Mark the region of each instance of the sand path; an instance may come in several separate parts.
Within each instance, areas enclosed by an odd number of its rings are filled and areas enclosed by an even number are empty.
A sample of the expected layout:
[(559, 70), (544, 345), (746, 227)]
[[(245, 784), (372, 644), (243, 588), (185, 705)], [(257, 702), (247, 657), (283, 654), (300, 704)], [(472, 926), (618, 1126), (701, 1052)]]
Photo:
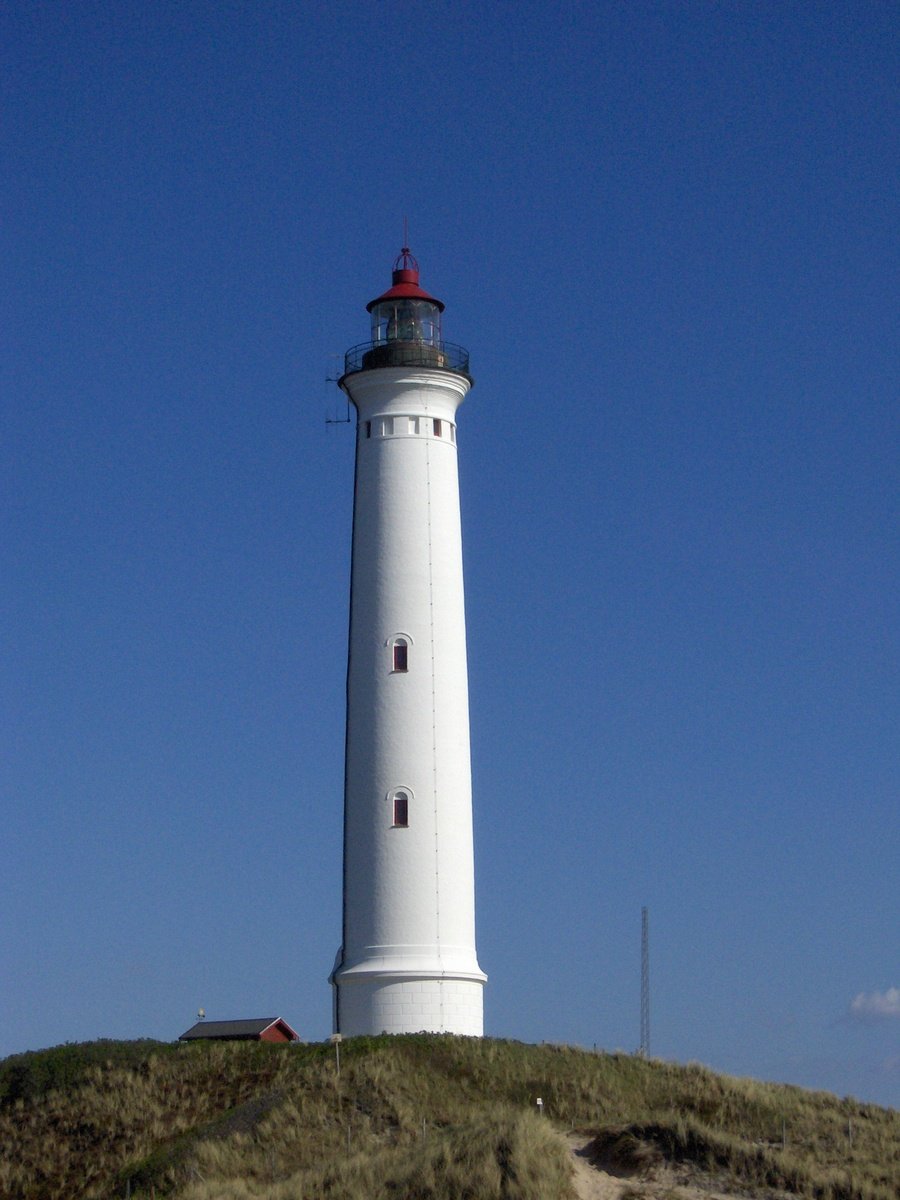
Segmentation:
[(746, 1200), (746, 1193), (737, 1191), (728, 1193), (694, 1186), (685, 1173), (673, 1170), (669, 1165), (656, 1167), (644, 1175), (622, 1176), (611, 1174), (593, 1165), (586, 1153), (593, 1138), (577, 1133), (561, 1134), (569, 1152), (573, 1171), (572, 1185), (579, 1200), (620, 1200), (626, 1189), (630, 1196), (640, 1195), (646, 1200)]
[(624, 1181), (613, 1176), (594, 1166), (586, 1156), (584, 1152), (591, 1143), (592, 1138), (576, 1134), (563, 1135), (570, 1154), (574, 1173), (572, 1183), (579, 1200), (618, 1200), (625, 1188)]

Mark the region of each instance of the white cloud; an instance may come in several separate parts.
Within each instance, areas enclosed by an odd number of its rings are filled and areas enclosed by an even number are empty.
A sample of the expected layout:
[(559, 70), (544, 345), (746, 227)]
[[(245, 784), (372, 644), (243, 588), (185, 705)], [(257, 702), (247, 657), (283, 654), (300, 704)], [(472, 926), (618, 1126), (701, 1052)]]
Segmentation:
[(887, 988), (884, 992), (876, 991), (868, 993), (859, 993), (851, 1002), (849, 1011), (851, 1017), (861, 1021), (867, 1021), (893, 1019), (900, 1019), (900, 988)]

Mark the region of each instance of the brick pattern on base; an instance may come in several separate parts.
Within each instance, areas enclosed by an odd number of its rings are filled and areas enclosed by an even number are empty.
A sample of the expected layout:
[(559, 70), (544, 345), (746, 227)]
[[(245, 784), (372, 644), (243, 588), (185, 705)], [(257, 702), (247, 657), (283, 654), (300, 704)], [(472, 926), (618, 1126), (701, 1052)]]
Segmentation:
[(393, 982), (371, 981), (350, 984), (346, 981), (340, 988), (341, 1032), (348, 1036), (385, 1033), (390, 1034), (426, 1032), (443, 1032), (469, 1036), (483, 1037), (483, 985), (473, 981), (446, 978), (407, 980)]

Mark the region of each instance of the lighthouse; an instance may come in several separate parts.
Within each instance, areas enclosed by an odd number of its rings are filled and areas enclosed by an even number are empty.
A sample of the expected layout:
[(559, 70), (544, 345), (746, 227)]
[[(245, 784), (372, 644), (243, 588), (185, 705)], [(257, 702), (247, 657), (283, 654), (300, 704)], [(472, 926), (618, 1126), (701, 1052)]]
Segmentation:
[(442, 340), (443, 303), (420, 288), (418, 263), (405, 245), (394, 264), (392, 286), (366, 306), (371, 316), (370, 340), (347, 351), (341, 385), (357, 412), (350, 609), (344, 811), (343, 937), (332, 974), (335, 1032), (344, 1036), (429, 1031), (482, 1036), (484, 976), (475, 949), (473, 840), (467, 670), (458, 473), (457, 410), (472, 386), (467, 350)]

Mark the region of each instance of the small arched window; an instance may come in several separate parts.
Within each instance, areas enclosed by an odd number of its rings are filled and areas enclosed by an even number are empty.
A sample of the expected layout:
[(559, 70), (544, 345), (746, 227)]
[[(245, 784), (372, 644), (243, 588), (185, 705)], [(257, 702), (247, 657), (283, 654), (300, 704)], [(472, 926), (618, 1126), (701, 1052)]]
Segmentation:
[(404, 673), (408, 671), (408, 643), (406, 639), (402, 637), (398, 637), (393, 640), (392, 647), (392, 671), (398, 673)]
[(409, 796), (407, 791), (399, 790), (393, 793), (392, 802), (392, 825), (396, 828), (407, 828), (409, 823)]

